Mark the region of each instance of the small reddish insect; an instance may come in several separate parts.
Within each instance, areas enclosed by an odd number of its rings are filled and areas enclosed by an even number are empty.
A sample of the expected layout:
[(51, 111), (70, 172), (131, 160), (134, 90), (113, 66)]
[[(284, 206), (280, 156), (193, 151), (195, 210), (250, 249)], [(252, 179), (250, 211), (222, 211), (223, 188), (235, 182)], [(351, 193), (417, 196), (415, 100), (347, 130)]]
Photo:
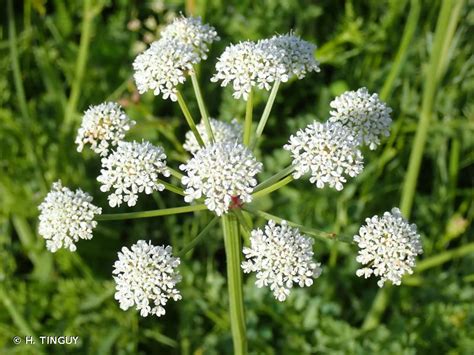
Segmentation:
[(231, 203), (229, 207), (230, 209), (237, 208), (242, 208), (243, 203), (242, 202), (239, 197), (240, 196), (231, 196)]

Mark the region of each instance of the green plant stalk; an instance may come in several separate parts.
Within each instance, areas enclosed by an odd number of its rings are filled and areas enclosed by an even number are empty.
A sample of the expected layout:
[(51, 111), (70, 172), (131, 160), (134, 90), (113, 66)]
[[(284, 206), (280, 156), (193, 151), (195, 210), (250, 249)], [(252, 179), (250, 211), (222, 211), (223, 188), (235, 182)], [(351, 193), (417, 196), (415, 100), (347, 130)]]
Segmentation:
[(416, 30), (420, 12), (420, 4), (419, 0), (411, 0), (411, 3), (407, 21), (404, 28), (402, 39), (389, 73), (380, 92), (380, 98), (385, 101), (390, 96), (394, 86), (396, 78), (397, 78), (405, 61), (409, 47), (411, 43)]
[(33, 146), (34, 139), (31, 130), (31, 119), (28, 108), (21, 74), (18, 51), (17, 47), (18, 43), (16, 34), (15, 21), (13, 10), (12, 0), (8, 0), (7, 4), (8, 22), (8, 42), (10, 54), (10, 58), (12, 67), (14, 84), (22, 119), (23, 128), (25, 131), (27, 138), (25, 141), (25, 147), (26, 153), (29, 159), (34, 165), (38, 179), (43, 194), (47, 189), (47, 182), (42, 167), (43, 166), (42, 161)]
[(21, 337), (26, 336), (32, 336), (35, 340), (36, 345), (38, 348), (40, 343), (35, 333), (29, 325), (28, 323), (19, 311), (15, 308), (14, 304), (4, 288), (3, 289), (3, 285), (0, 285), (0, 302), (2, 302), (6, 310), (10, 316), (12, 318), (13, 322), (21, 333)]
[[(327, 239), (345, 241), (341, 237), (337, 237), (335, 233), (330, 233), (318, 230), (313, 228), (307, 227), (297, 223), (286, 220), (287, 224), (293, 227), (297, 228), (302, 232), (315, 237)], [(257, 209), (247, 205), (243, 207), (244, 210), (253, 214), (256, 216), (261, 217), (267, 220), (272, 220), (278, 223), (283, 223), (284, 219), (266, 212)]]
[[(432, 256), (419, 262), (414, 271), (415, 275), (431, 268), (439, 266), (454, 259), (459, 258), (471, 253), (474, 253), (474, 243), (469, 243), (458, 248), (446, 251), (437, 255)], [(362, 326), (362, 331), (367, 331), (375, 328), (379, 323), (380, 319), (388, 305), (393, 288), (391, 285), (387, 285), (378, 291), (369, 313), (366, 317)]]
[(177, 257), (183, 258), (181, 257), (183, 257), (197, 245), (208, 233), (218, 220), (218, 217), (214, 217), (208, 224), (191, 242), (181, 249), (177, 255)]
[(249, 145), (251, 138), (252, 123), (253, 109), (253, 90), (251, 89), (249, 93), (248, 98), (246, 105), (246, 110), (244, 126), (243, 144), (247, 146), (249, 146)]
[(259, 198), (271, 193), (279, 189), (294, 180), (293, 175), (289, 175), (287, 176), (281, 180), (267, 187), (252, 194), (253, 198)]
[(198, 205), (190, 206), (186, 206), (171, 208), (162, 209), (146, 211), (134, 212), (125, 213), (109, 214), (104, 214), (96, 216), (94, 220), (101, 221), (121, 220), (132, 219), (146, 218), (171, 215), (206, 210), (207, 208), (203, 203)]
[(267, 102), (264, 111), (260, 120), (257, 127), (255, 136), (253, 140), (252, 147), (256, 146), (257, 141), (261, 136), (262, 135), (270, 114), (275, 99), (279, 88), (280, 82), (278, 79), (274, 84)]
[(228, 286), (229, 298), (230, 320), (234, 349), (234, 354), (239, 355), (247, 354), (247, 348), (246, 327), (243, 300), (242, 273), (240, 265), (241, 261), (241, 242), (239, 234), (239, 226), (236, 217), (230, 213), (222, 217), (222, 226), (224, 237), (225, 249), (226, 253)]
[(289, 166), (264, 181), (256, 186), (253, 192), (257, 192), (266, 188), (277, 182), (283, 178), (290, 174), (294, 171), (294, 167), (293, 166)]
[(450, 21), (450, 17), (452, 6), (452, 0), (445, 0), (442, 3), (436, 27), (436, 31), (425, 84), (423, 92), (422, 103), (420, 118), (410, 156), (408, 169), (406, 174), (402, 192), (401, 203), (401, 211), (407, 219), (410, 217), (412, 207), (418, 179), (421, 163), (431, 119), (434, 99), (438, 82), (438, 73), (440, 64), (444, 62), (443, 57), (447, 54), (442, 52), (446, 41), (450, 42), (452, 37), (448, 36), (447, 28)]
[(201, 114), (202, 120), (204, 123), (207, 134), (209, 138), (210, 142), (214, 142), (215, 140), (212, 129), (209, 116), (204, 102), (197, 77), (194, 71), (190, 74), (192, 81), (192, 83), (200, 112)]
[(94, 13), (92, 10), (92, 0), (85, 0), (83, 7), (83, 18), (81, 26), (81, 33), (78, 56), (75, 67), (75, 73), (70, 95), (66, 107), (63, 125), (63, 133), (66, 133), (72, 126), (74, 119), (74, 114), (76, 110), (83, 81), (83, 79), (87, 63), (89, 49), (91, 40), (92, 30), (92, 25), (94, 17)]
[(199, 145), (202, 147), (204, 146), (204, 143), (196, 127), (196, 125), (188, 108), (185, 102), (183, 97), (179, 91), (177, 91), (177, 95), (178, 103), (188, 124), (196, 139)]
[(178, 179), (179, 180), (181, 180), (183, 176), (183, 174), (176, 170), (168, 166), (169, 167), (167, 167), (170, 172), (171, 176), (172, 176)]
[(166, 189), (170, 191), (180, 195), (183, 196), (185, 195), (182, 189), (167, 182), (160, 179), (157, 179), (156, 182), (163, 185), (165, 188)]

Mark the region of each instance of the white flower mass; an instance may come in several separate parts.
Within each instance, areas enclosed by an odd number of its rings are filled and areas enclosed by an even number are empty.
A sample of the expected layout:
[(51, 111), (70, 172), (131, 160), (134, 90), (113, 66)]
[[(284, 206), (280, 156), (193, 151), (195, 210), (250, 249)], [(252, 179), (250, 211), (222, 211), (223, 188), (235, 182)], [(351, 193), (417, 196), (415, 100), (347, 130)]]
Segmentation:
[(388, 279), (395, 285), (400, 285), (403, 274), (412, 274), (416, 262), (415, 257), (423, 252), (420, 238), (415, 224), (409, 224), (407, 220), (402, 216), (399, 208), (394, 208), (389, 212), (385, 212), (382, 217), (375, 216), (371, 218), (366, 218), (366, 224), (360, 228), (358, 235), (354, 236), (354, 241), (358, 244), (359, 252), (356, 260), (365, 267), (358, 269), (356, 273), (359, 277), (363, 276), (367, 278), (373, 275), (381, 279), (376, 283), (381, 288)]
[(111, 147), (116, 145), (124, 138), (127, 131), (135, 125), (135, 121), (131, 120), (124, 112), (119, 104), (112, 102), (106, 102), (99, 105), (90, 107), (84, 114), (81, 125), (76, 136), (75, 142), (78, 146), (76, 151), (81, 152), (86, 144), (90, 144), (91, 148), (94, 152), (103, 156), (107, 155)]
[(159, 175), (167, 177), (171, 174), (166, 165), (166, 155), (163, 148), (154, 146), (148, 142), (120, 142), (116, 150), (112, 151), (111, 154), (101, 159), (102, 165), (101, 174), (97, 179), (102, 185), (100, 190), (104, 192), (113, 191), (108, 197), (109, 205), (112, 207), (120, 206), (123, 202), (127, 202), (128, 206), (134, 206), (138, 198), (138, 193), (144, 192), (149, 195), (154, 191), (163, 191), (164, 185), (157, 182)]
[(262, 169), (262, 163), (258, 162), (250, 151), (240, 143), (221, 142), (203, 148), (196, 152), (192, 158), (185, 164), (180, 165), (180, 169), (184, 171), (186, 175), (183, 176), (182, 182), (185, 187), (185, 201), (189, 203), (204, 196), (207, 208), (220, 216), (228, 211), (233, 198), (237, 198), (242, 203), (249, 203), (252, 199), (251, 194), (257, 183), (255, 177)]
[(192, 45), (200, 58), (204, 60), (207, 58), (207, 54), (209, 50), (209, 46), (215, 41), (219, 40), (219, 38), (215, 28), (207, 24), (203, 24), (200, 17), (188, 17), (180, 16), (162, 30), (161, 34), (161, 38), (166, 39), (183, 42), (183, 43)]
[(124, 310), (134, 306), (139, 311), (141, 316), (145, 317), (150, 314), (160, 317), (166, 313), (164, 307), (170, 299), (176, 301), (181, 299), (180, 291), (175, 287), (181, 280), (181, 276), (178, 272), (177, 268), (180, 263), (180, 259), (172, 256), (172, 246), (154, 246), (150, 243), (140, 239), (136, 244), (132, 245), (131, 248), (123, 247), (118, 254), (118, 259), (114, 264), (113, 274), (116, 285), (115, 299), (119, 301), (120, 308)]
[(380, 142), (380, 136), (389, 136), (390, 132), (390, 126), (392, 121), (390, 115), (392, 111), (385, 103), (381, 101), (376, 93), (370, 94), (364, 86), (356, 91), (348, 91), (333, 100), (330, 105), (334, 110), (330, 111), (329, 122), (340, 122), (351, 130), (354, 136), (361, 145), (366, 145), (372, 150), (376, 149)]
[(343, 190), (343, 184), (347, 181), (345, 175), (352, 177), (356, 176), (363, 170), (363, 158), (358, 146), (357, 142), (351, 135), (348, 129), (339, 124), (327, 122), (325, 123), (313, 122), (304, 129), (300, 130), (294, 135), (290, 136), (289, 143), (284, 146), (284, 149), (290, 151), (293, 159), (292, 163), (295, 169), (293, 176), (296, 180), (309, 172), (311, 173), (310, 182), (315, 184), (318, 188), (324, 188), (326, 184), (337, 190)]
[(216, 72), (210, 80), (214, 82), (221, 81), (222, 87), (232, 84), (234, 98), (247, 100), (253, 87), (269, 90), (275, 81), (286, 82), (290, 77), (295, 76), (301, 79), (309, 72), (314, 71), (319, 72), (318, 62), (314, 59), (315, 46), (292, 34), (276, 36), (256, 42), (248, 41), (242, 42), (228, 46), (217, 61)]
[(257, 280), (255, 285), (260, 288), (268, 285), (278, 301), (284, 301), (290, 293), (293, 286), (308, 287), (313, 284), (313, 279), (319, 277), (322, 271), (321, 264), (314, 261), (312, 248), (314, 240), (299, 233), (298, 229), (290, 227), (284, 220), (279, 226), (273, 221), (269, 221), (264, 230), (256, 229), (251, 232), (250, 243), (250, 247), (244, 247), (243, 252), (245, 259), (241, 265), (244, 272), (247, 273), (255, 272)]
[(90, 240), (93, 236), (92, 232), (98, 223), (94, 220), (95, 216), (101, 214), (102, 209), (92, 204), (92, 197), (88, 194), (79, 189), (74, 192), (68, 188), (62, 186), (61, 181), (53, 183), (52, 188), (43, 201), (38, 207), (40, 211), (38, 232), (46, 241), (46, 248), (52, 252), (56, 252), (59, 248), (65, 248), (75, 252), (76, 248), (75, 243), (82, 239)]
[(133, 63), (134, 75), (135, 82), (140, 95), (148, 91), (153, 91), (155, 96), (162, 95), (163, 99), (170, 99), (177, 102), (177, 86), (185, 82), (187, 74), (193, 69), (193, 65), (199, 62), (200, 58), (194, 49), (193, 45), (171, 39), (163, 38), (155, 42), (144, 52), (136, 57)]
[[(243, 131), (241, 126), (236, 119), (233, 120), (229, 123), (214, 119), (215, 118), (210, 118), (210, 123), (213, 135), (216, 143), (221, 142), (236, 142), (241, 143)], [(192, 131), (188, 131), (185, 136), (185, 142), (182, 147), (187, 151), (194, 154), (201, 148), (193, 132)], [(211, 143), (205, 127), (204, 122), (201, 121), (196, 127), (205, 145), (209, 145)]]

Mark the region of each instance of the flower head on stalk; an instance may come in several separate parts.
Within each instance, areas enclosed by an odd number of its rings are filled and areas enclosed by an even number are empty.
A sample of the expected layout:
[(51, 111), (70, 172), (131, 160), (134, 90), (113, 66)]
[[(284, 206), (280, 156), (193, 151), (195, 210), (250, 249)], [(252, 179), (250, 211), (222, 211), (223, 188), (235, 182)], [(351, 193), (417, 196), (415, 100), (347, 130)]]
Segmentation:
[[(210, 123), (212, 130), (214, 136), (215, 142), (236, 142), (241, 143), (242, 139), (242, 135), (243, 131), (241, 125), (235, 119), (228, 123), (212, 118), (210, 118)], [(185, 138), (185, 142), (183, 145), (184, 149), (193, 154), (197, 152), (201, 148), (195, 137), (194, 133), (191, 131), (187, 131)], [(211, 142), (208, 136), (205, 125), (202, 121), (196, 126), (199, 133), (203, 140), (205, 145), (207, 145)]]
[(119, 104), (112, 102), (106, 102), (95, 106), (91, 106), (84, 114), (81, 125), (76, 136), (75, 142), (78, 146), (76, 151), (81, 152), (86, 144), (90, 144), (93, 151), (103, 156), (107, 155), (111, 146), (115, 146), (124, 138), (127, 131), (135, 125), (135, 121), (131, 120), (124, 112)]
[(340, 124), (328, 122), (324, 123), (315, 122), (290, 137), (289, 143), (284, 146), (285, 149), (291, 152), (293, 159), (292, 163), (295, 169), (293, 175), (297, 180), (309, 171), (311, 175), (310, 182), (315, 183), (318, 188), (324, 188), (326, 184), (338, 190), (343, 190), (343, 184), (347, 181), (345, 175), (353, 177), (359, 174), (363, 168), (363, 158), (356, 141), (351, 135), (349, 130)]
[(170, 299), (176, 301), (181, 299), (180, 291), (175, 287), (181, 280), (181, 276), (177, 270), (181, 260), (172, 256), (172, 250), (171, 246), (154, 246), (150, 243), (140, 239), (136, 244), (132, 245), (130, 249), (124, 246), (118, 254), (118, 259), (114, 264), (114, 268), (113, 272), (116, 285), (115, 299), (119, 301), (121, 309), (126, 310), (135, 305), (136, 309), (140, 311), (140, 315), (145, 317), (151, 314), (160, 317), (166, 313), (164, 307)]
[(375, 150), (380, 143), (380, 136), (389, 136), (390, 132), (390, 126), (392, 121), (390, 117), (392, 110), (382, 101), (381, 101), (376, 93), (370, 94), (364, 86), (356, 91), (348, 91), (335, 98), (329, 105), (333, 108), (330, 112), (329, 122), (339, 122), (349, 128), (359, 144), (368, 145), (371, 150)]
[(204, 60), (207, 58), (207, 54), (209, 50), (209, 46), (215, 41), (220, 40), (214, 27), (207, 24), (203, 24), (200, 17), (188, 17), (180, 16), (162, 30), (161, 34), (161, 38), (175, 41), (179, 41), (183, 43), (192, 45), (200, 58)]
[(278, 53), (277, 60), (279, 60), (285, 69), (285, 75), (290, 79), (293, 75), (299, 79), (304, 78), (309, 72), (320, 72), (319, 64), (315, 59), (316, 45), (303, 40), (298, 36), (290, 32), (290, 33), (282, 35), (276, 35), (269, 39), (261, 40), (260, 43), (266, 47), (269, 53)]
[(234, 90), (233, 96), (238, 99), (242, 97), (246, 101), (253, 87), (269, 90), (275, 81), (286, 82), (290, 77), (295, 76), (301, 79), (309, 72), (314, 71), (319, 72), (319, 66), (314, 57), (315, 46), (290, 33), (286, 35), (280, 35), (267, 39), (261, 40), (257, 42), (247, 41), (228, 46), (220, 57), (216, 66), (216, 73), (210, 80), (214, 82), (222, 81), (221, 86), (226, 86), (231, 83)]
[(138, 193), (144, 192), (149, 195), (154, 191), (163, 191), (164, 185), (157, 182), (159, 175), (169, 176), (170, 172), (166, 165), (166, 155), (163, 148), (154, 146), (148, 142), (139, 143), (135, 142), (120, 142), (116, 150), (112, 152), (109, 156), (102, 158), (102, 164), (101, 175), (96, 179), (102, 184), (101, 191), (106, 192), (112, 190), (114, 191), (108, 196), (109, 203), (111, 207), (120, 206), (123, 202), (127, 202), (128, 206), (134, 206), (138, 198)]
[(193, 45), (167, 38), (163, 38), (155, 42), (142, 54), (138, 55), (133, 63), (134, 72), (134, 77), (139, 93), (142, 94), (150, 90), (154, 93), (155, 96), (162, 95), (163, 99), (169, 98), (173, 101), (177, 101), (177, 86), (185, 82), (187, 74), (193, 70), (193, 65), (199, 62), (200, 58)]
[(360, 228), (358, 235), (354, 236), (354, 240), (358, 245), (360, 250), (357, 257), (357, 261), (365, 266), (357, 270), (357, 276), (367, 278), (373, 275), (381, 279), (377, 282), (379, 288), (383, 286), (385, 281), (389, 280), (395, 285), (400, 285), (403, 275), (407, 273), (412, 274), (416, 262), (415, 257), (423, 252), (419, 234), (415, 224), (409, 224), (407, 220), (402, 216), (399, 208), (394, 208), (389, 212), (385, 212), (382, 217), (375, 216), (371, 218), (366, 218), (366, 224)]
[(298, 229), (290, 227), (284, 220), (279, 226), (273, 221), (269, 221), (264, 230), (256, 229), (251, 232), (250, 243), (250, 248), (243, 247), (243, 253), (246, 260), (242, 262), (242, 268), (245, 273), (256, 272), (256, 283), (257, 287), (269, 286), (275, 297), (280, 301), (284, 301), (290, 293), (291, 289), (295, 284), (301, 287), (307, 287), (313, 285), (313, 279), (319, 277), (322, 271), (321, 264), (314, 261), (312, 248), (313, 244), (313, 240), (305, 236), (300, 234)]
[(38, 207), (40, 211), (38, 232), (46, 241), (46, 248), (52, 252), (56, 252), (59, 248), (66, 248), (73, 252), (77, 249), (75, 243), (82, 239), (90, 240), (93, 236), (92, 231), (98, 223), (94, 220), (95, 215), (101, 215), (102, 209), (92, 204), (92, 197), (88, 194), (79, 189), (74, 192), (68, 188), (62, 186), (61, 181), (53, 183), (52, 188), (42, 203)]
[(227, 212), (234, 198), (237, 197), (241, 203), (247, 203), (251, 201), (251, 194), (257, 183), (255, 177), (262, 169), (262, 164), (258, 162), (249, 150), (241, 144), (234, 142), (220, 142), (198, 150), (190, 160), (186, 164), (182, 164), (179, 168), (187, 174), (182, 178), (182, 182), (185, 187), (185, 201), (189, 203), (204, 196), (206, 205), (210, 211), (214, 211), (219, 216)]

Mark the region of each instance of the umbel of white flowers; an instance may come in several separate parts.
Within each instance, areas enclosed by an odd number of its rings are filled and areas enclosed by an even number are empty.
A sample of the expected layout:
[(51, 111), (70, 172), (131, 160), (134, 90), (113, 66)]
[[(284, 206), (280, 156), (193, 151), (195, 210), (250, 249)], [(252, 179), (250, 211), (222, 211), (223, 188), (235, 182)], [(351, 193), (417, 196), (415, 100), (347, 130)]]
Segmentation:
[(181, 179), (182, 184), (187, 187), (184, 191), (185, 195), (185, 201), (189, 203), (204, 196), (207, 208), (220, 216), (228, 211), (233, 198), (238, 198), (239, 202), (246, 203), (251, 202), (252, 198), (251, 194), (257, 183), (255, 177), (262, 169), (263, 165), (255, 159), (249, 149), (236, 142), (220, 142), (201, 149), (195, 153), (193, 157), (186, 164), (182, 164), (179, 168), (187, 174)]
[(84, 114), (81, 125), (76, 136), (75, 142), (78, 146), (76, 151), (81, 152), (86, 144), (90, 144), (92, 150), (96, 153), (105, 156), (109, 153), (110, 148), (117, 145), (120, 141), (124, 139), (126, 132), (135, 125), (135, 121), (131, 120), (117, 103), (111, 102), (106, 102), (99, 105), (90, 107)]
[(313, 278), (319, 277), (322, 271), (321, 264), (314, 261), (312, 248), (314, 241), (306, 236), (300, 234), (298, 229), (288, 226), (287, 222), (283, 221), (279, 226), (273, 220), (269, 221), (264, 230), (258, 229), (252, 230), (250, 240), (250, 247), (243, 247), (243, 253), (246, 260), (242, 262), (241, 267), (245, 273), (256, 272), (256, 283), (257, 287), (269, 286), (276, 299), (283, 301), (287, 298), (294, 284), (298, 285), (301, 287), (307, 287), (313, 285)]
[(373, 275), (381, 279), (376, 283), (381, 287), (384, 285), (385, 281), (389, 280), (395, 285), (400, 285), (404, 274), (412, 274), (416, 261), (415, 257), (423, 252), (420, 238), (415, 224), (409, 224), (407, 220), (402, 216), (399, 208), (394, 208), (389, 212), (385, 212), (382, 217), (375, 216), (371, 218), (366, 218), (366, 224), (360, 228), (358, 235), (354, 236), (354, 240), (358, 245), (360, 250), (356, 260), (364, 266), (357, 271), (357, 276), (363, 276), (367, 278)]
[(116, 285), (115, 299), (119, 301), (120, 306), (124, 311), (135, 305), (141, 316), (145, 317), (150, 314), (160, 316), (165, 314), (164, 307), (170, 299), (176, 301), (181, 299), (180, 291), (176, 289), (176, 284), (181, 281), (181, 277), (177, 270), (181, 260), (172, 256), (172, 250), (171, 246), (154, 246), (150, 243), (140, 239), (136, 244), (132, 245), (130, 249), (124, 246), (118, 254), (118, 259), (114, 264), (113, 274)]
[(66, 248), (71, 251), (75, 251), (76, 247), (75, 243), (82, 239), (91, 239), (93, 235), (91, 230), (96, 227), (97, 223), (94, 219), (95, 216), (101, 214), (102, 209), (92, 204), (92, 197), (88, 194), (79, 189), (74, 192), (67, 187), (63, 187), (60, 180), (52, 184), (52, 188), (38, 208), (40, 211), (38, 232), (46, 241), (46, 246), (49, 251), (54, 252), (61, 248)]

